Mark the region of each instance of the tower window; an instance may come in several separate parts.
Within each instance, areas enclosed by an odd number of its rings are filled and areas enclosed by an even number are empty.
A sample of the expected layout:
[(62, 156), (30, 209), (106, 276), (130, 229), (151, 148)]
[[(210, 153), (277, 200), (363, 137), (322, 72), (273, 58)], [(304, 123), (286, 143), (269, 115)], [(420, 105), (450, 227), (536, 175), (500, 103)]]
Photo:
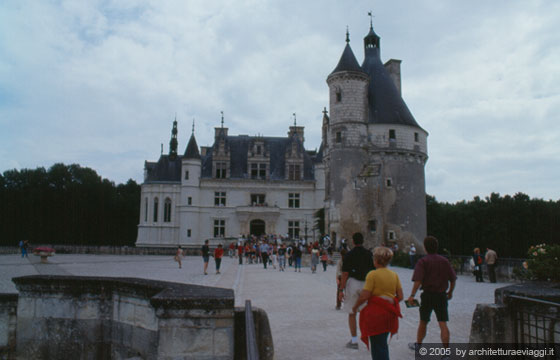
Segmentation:
[(215, 192), (215, 206), (225, 206), (226, 204), (226, 192)]
[(225, 235), (225, 220), (221, 219), (215, 219), (214, 222), (214, 237), (224, 237)]
[(166, 199), (164, 203), (164, 222), (171, 222), (171, 199), (167, 198)]
[(301, 166), (299, 165), (291, 164), (289, 165), (288, 166), (288, 179), (291, 180), (301, 180)]
[(148, 198), (145, 198), (145, 202), (144, 217), (144, 222), (148, 222)]
[(341, 102), (342, 95), (340, 90), (337, 90), (336, 95), (336, 102)]
[(298, 193), (289, 193), (288, 203), (288, 207), (291, 208), (300, 208), (300, 194)]
[(288, 233), (289, 237), (293, 239), (295, 238), (299, 238), (300, 229), (300, 225), (299, 221), (288, 221)]
[(390, 230), (389, 230), (387, 234), (387, 239), (390, 241), (392, 241), (396, 239), (396, 236), (394, 231)]
[(153, 201), (154, 206), (153, 211), (153, 222), (157, 222), (158, 220), (158, 197), (154, 198), (154, 203)]
[(376, 230), (376, 220), (369, 220), (368, 223), (368, 228), (371, 233), (372, 233), (376, 232), (377, 228)]
[(251, 205), (254, 206), (261, 206), (265, 204), (265, 194), (251, 194)]
[(416, 131), (414, 134), (414, 141), (417, 142), (419, 141), (419, 135)]
[(336, 143), (341, 143), (342, 141), (342, 132), (336, 132)]
[(256, 164), (258, 163), (252, 163), (251, 166), (251, 179), (258, 179), (265, 180), (266, 178), (266, 171), (267, 165), (264, 163)]
[(192, 205), (192, 197), (188, 197), (187, 200), (187, 205), (190, 205), (188, 206)]
[(185, 180), (189, 180), (189, 171), (185, 171)]
[(187, 237), (189, 237), (190, 238), (192, 233), (191, 229), (187, 229)]
[(387, 178), (386, 177), (385, 182), (387, 188), (391, 188), (393, 184), (392, 185), (392, 180), (391, 178)]
[(396, 140), (396, 131), (394, 129), (390, 129), (389, 132), (389, 140)]

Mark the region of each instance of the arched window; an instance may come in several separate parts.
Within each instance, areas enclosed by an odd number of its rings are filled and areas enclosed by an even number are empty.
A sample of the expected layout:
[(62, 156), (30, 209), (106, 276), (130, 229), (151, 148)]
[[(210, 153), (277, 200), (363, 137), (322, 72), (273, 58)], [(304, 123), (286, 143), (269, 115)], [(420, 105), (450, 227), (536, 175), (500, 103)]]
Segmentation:
[(164, 204), (164, 222), (171, 222), (171, 200), (170, 198), (166, 198)]
[(148, 222), (148, 198), (145, 198), (144, 207), (144, 222)]
[(158, 197), (154, 198), (153, 207), (153, 222), (157, 222), (158, 220)]

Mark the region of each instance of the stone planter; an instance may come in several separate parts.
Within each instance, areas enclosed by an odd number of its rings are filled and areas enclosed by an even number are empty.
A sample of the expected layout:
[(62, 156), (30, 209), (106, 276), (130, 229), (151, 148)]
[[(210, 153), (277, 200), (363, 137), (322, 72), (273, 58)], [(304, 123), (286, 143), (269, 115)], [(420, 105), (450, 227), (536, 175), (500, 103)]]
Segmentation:
[(41, 257), (41, 263), (48, 263), (48, 257), (54, 255), (55, 251), (53, 248), (45, 247), (38, 247), (33, 250), (34, 254)]

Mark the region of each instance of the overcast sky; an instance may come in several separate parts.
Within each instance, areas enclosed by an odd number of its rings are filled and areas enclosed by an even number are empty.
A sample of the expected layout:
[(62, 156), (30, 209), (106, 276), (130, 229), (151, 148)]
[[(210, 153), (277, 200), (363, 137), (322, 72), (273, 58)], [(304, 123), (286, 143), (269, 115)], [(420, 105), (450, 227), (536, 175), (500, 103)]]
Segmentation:
[(560, 189), (560, 1), (469, 0), (351, 1), (330, 0), (116, 1), (34, 1), (6, 0), (0, 2), (0, 170), (49, 167), (58, 162), (75, 163), (95, 169), (102, 177), (121, 183), (131, 178), (142, 183), (144, 160), (157, 161), (162, 142), (167, 153), (174, 116), (179, 122), (179, 151), (183, 154), (195, 119), (195, 134), (199, 145), (212, 145), (214, 128), (220, 125), (220, 110), (225, 112), (225, 124), (231, 134), (285, 136), (296, 112), (298, 125), (305, 126), (306, 149), (316, 149), (320, 144), (322, 109), (329, 104), (326, 77), (334, 69), (343, 51), (346, 27), (350, 30), (351, 45), (360, 64), (363, 59), (363, 39), (369, 28), (368, 10), (374, 10), (374, 29), (381, 38), (381, 60), (401, 59), (403, 97), (418, 123), (429, 132), (425, 190), (440, 201), (454, 202), (497, 192), (503, 195), (523, 192), (532, 197), (559, 200)]

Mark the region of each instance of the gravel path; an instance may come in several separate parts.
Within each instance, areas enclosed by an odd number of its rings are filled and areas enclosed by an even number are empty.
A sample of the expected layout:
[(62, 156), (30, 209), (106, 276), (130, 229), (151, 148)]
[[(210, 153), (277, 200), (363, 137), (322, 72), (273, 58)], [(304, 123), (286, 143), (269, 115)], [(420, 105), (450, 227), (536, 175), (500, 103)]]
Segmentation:
[[(289, 267), (284, 273), (272, 268), (265, 270), (261, 264), (238, 265), (236, 259), (224, 258), (220, 275), (214, 274), (214, 261), (210, 260), (209, 275), (203, 275), (201, 257), (185, 257), (181, 270), (171, 256), (155, 256), (67, 255), (56, 255), (49, 259), (50, 264), (39, 264), (39, 258), (32, 255), (24, 259), (16, 255), (0, 255), (0, 292), (18, 292), (11, 281), (12, 277), (37, 274), (67, 274), (89, 276), (105, 276), (136, 277), (235, 289), (236, 306), (243, 306), (245, 299), (251, 299), (254, 306), (264, 309), (268, 314), (272, 330), (276, 359), (370, 359), (370, 354), (363, 343), (358, 350), (345, 349), (344, 345), (349, 339), (346, 312), (335, 310), (335, 297), (336, 291), (334, 266), (329, 266), (325, 273), (321, 269), (313, 275), (309, 268), (303, 268), (301, 273), (296, 273)], [(471, 276), (459, 276), (453, 299), (449, 302), (451, 342), (468, 342), (473, 312), (477, 303), (494, 303), (494, 289), (508, 284), (476, 283)], [(409, 342), (414, 342), (419, 315), (417, 309), (406, 309), (403, 304), (399, 333), (390, 340), (390, 355), (392, 359), (414, 359), (414, 353), (406, 347)], [(400, 268), (392, 268), (400, 276), (405, 297), (410, 295), (412, 270)], [(429, 325), (426, 343), (439, 343), (439, 329), (434, 315)]]

